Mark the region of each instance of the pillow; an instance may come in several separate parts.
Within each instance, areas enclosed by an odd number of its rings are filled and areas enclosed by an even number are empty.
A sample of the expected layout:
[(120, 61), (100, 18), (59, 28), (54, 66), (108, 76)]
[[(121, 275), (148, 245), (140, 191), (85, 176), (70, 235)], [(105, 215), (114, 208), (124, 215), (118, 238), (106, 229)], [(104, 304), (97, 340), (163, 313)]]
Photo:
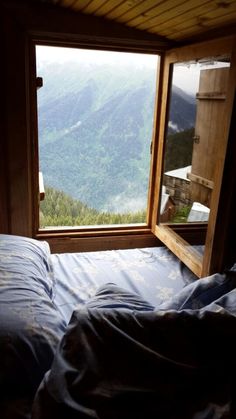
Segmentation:
[(50, 368), (56, 347), (65, 330), (66, 325), (52, 299), (53, 281), (49, 247), (47, 243), (28, 238), (18, 236), (0, 235), (0, 410), (20, 398), (32, 398), (45, 372)]
[(8, 286), (14, 285), (20, 288), (25, 286), (25, 282), (29, 282), (35, 291), (44, 291), (51, 299), (53, 296), (53, 290), (54, 286), (53, 273), (50, 256), (50, 249), (48, 243), (45, 241), (41, 241), (21, 236), (0, 234), (0, 277), (1, 283), (5, 277)]
[(153, 306), (148, 302), (141, 298), (138, 294), (134, 294), (124, 289), (117, 286), (113, 283), (107, 283), (99, 288), (94, 296), (86, 302), (86, 307), (89, 308), (126, 308), (131, 310), (146, 311), (150, 311), (154, 310), (154, 306)]

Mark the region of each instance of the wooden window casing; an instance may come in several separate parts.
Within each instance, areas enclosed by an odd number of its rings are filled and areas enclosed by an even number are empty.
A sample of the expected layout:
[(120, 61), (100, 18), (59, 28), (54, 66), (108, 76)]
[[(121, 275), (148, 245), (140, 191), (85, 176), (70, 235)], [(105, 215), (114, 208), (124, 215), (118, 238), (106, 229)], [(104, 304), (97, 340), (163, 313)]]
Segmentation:
[[(156, 163), (156, 154), (154, 151), (156, 148), (156, 129), (159, 112), (158, 111), (158, 94), (156, 97), (154, 111), (154, 123), (151, 144), (150, 172), (147, 205), (147, 222), (144, 224), (130, 224), (105, 226), (101, 225), (95, 226), (63, 227), (59, 227), (43, 229), (39, 227), (39, 212), (40, 194), (37, 177), (39, 170), (38, 140), (37, 101), (37, 87), (36, 66), (35, 45), (45, 45), (84, 48), (79, 42), (70, 44), (70, 42), (46, 40), (34, 38), (30, 43), (30, 59), (31, 77), (30, 81), (31, 101), (31, 133), (33, 141), (32, 144), (32, 152), (34, 159), (33, 170), (34, 174), (33, 178), (34, 202), (33, 208), (34, 214), (33, 218), (34, 222), (33, 229), (35, 238), (48, 240), (54, 252), (55, 251), (76, 251), (76, 249), (85, 250), (99, 250), (113, 248), (154, 246), (160, 244), (156, 237), (151, 233), (151, 222), (153, 209), (154, 181), (153, 183)], [(158, 56), (156, 90), (158, 91), (161, 56), (159, 52), (154, 55)], [(136, 52), (138, 51), (126, 47), (123, 51)], [(91, 45), (90, 49), (100, 49)], [(115, 49), (107, 47), (107, 50), (115, 51)], [(142, 48), (140, 52), (145, 53)], [(117, 51), (122, 51), (120, 47)]]
[[(34, 236), (40, 239), (47, 239), (54, 251), (96, 250), (159, 245), (165, 245), (199, 277), (208, 275), (216, 271), (216, 265), (215, 260), (220, 258), (218, 253), (212, 253), (213, 246), (218, 240), (215, 234), (215, 227), (217, 223), (218, 206), (221, 192), (221, 184), (223, 173), (224, 159), (226, 152), (233, 97), (232, 92), (232, 87), (234, 68), (233, 48), (234, 38), (231, 38), (207, 42), (197, 45), (172, 50), (160, 55), (158, 76), (152, 144), (152, 149), (150, 169), (150, 180), (148, 196), (147, 225), (143, 226), (135, 225), (85, 227), (48, 230), (39, 229), (38, 222), (38, 199), (34, 206)], [(226, 54), (231, 60), (230, 73), (227, 92), (227, 101), (225, 117), (223, 122), (225, 135), (221, 145), (221, 163), (216, 174), (218, 178), (214, 180), (216, 186), (213, 191), (214, 206), (211, 211), (208, 226), (202, 224), (186, 225), (160, 225), (158, 217), (160, 202), (159, 198), (162, 179), (163, 160), (169, 98), (172, 65), (177, 62), (195, 60), (210, 56), (220, 56)], [(202, 243), (205, 239), (205, 249), (203, 258), (189, 243), (194, 244)], [(35, 128), (37, 125), (36, 106), (33, 105), (35, 116)], [(217, 269), (221, 270), (224, 263), (223, 259), (221, 265), (217, 263)], [(38, 162), (33, 166), (38, 173)], [(37, 141), (37, 137), (34, 141), (34, 154)], [(35, 183), (34, 190), (39, 187)], [(35, 85), (32, 89), (36, 91)]]
[[(219, 233), (216, 235), (216, 227), (218, 224), (218, 207), (221, 202), (220, 197), (226, 185), (222, 183), (224, 168), (224, 163), (227, 149), (235, 86), (235, 39), (232, 37), (176, 49), (167, 52), (163, 63), (162, 79), (160, 83), (162, 86), (161, 100), (160, 124), (157, 154), (157, 167), (155, 181), (155, 191), (153, 207), (152, 230), (155, 235), (168, 247), (199, 277), (205, 276), (222, 269), (225, 263), (219, 256), (222, 253), (224, 244)], [(185, 237), (186, 233), (191, 237), (191, 232), (198, 231), (198, 226), (185, 225), (179, 226), (161, 224), (159, 218), (159, 211), (160, 199), (163, 171), (163, 162), (168, 111), (173, 64), (180, 62), (186, 62), (197, 61), (204, 58), (211, 57), (219, 57), (227, 55), (230, 59), (230, 67), (226, 93), (225, 109), (224, 113), (221, 117), (223, 128), (222, 140), (218, 148), (217, 170), (215, 170), (214, 187), (212, 191), (211, 204), (211, 209), (208, 224), (205, 228), (205, 248), (203, 257), (191, 246)], [(217, 252), (211, 252), (217, 242)], [(222, 262), (215, 263), (220, 260)]]

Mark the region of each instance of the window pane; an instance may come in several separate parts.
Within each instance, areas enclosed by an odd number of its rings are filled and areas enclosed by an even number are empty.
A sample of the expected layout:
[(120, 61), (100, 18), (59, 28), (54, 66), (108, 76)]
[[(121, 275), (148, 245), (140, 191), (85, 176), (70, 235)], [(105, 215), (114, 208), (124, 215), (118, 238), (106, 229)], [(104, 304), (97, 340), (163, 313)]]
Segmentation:
[(214, 179), (217, 166), (219, 144), (223, 136), (221, 119), (225, 108), (226, 88), (230, 63), (228, 57), (216, 57), (202, 60), (202, 62), (182, 63), (173, 64), (173, 77), (171, 89), (170, 108), (165, 150), (160, 219), (161, 223), (182, 223), (207, 222), (210, 214), (212, 190), (214, 186)]
[(38, 129), (40, 170), (43, 174), (45, 190), (45, 198), (40, 205), (40, 227), (63, 226), (75, 226), (146, 223), (146, 219), (150, 164), (150, 148), (152, 136), (156, 88), (157, 56), (149, 55), (42, 46), (36, 46), (37, 76), (43, 78), (43, 86), (38, 91)]

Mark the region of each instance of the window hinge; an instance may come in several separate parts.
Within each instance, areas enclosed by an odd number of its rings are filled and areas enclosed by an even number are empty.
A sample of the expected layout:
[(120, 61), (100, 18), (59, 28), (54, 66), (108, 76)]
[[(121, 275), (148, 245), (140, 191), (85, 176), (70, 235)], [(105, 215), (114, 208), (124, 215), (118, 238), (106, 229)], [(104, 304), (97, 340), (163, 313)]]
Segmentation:
[(150, 145), (150, 154), (152, 154), (153, 146), (153, 142), (151, 142)]
[(36, 84), (38, 90), (40, 88), (43, 87), (43, 78), (41, 77), (36, 77)]

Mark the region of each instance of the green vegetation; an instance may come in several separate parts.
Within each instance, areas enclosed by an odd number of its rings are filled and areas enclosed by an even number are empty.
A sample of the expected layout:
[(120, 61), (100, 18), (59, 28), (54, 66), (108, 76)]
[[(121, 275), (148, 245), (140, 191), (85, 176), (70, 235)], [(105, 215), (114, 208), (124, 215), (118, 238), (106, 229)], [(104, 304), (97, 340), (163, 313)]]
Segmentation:
[(100, 212), (87, 206), (79, 201), (74, 199), (63, 192), (46, 186), (45, 191), (45, 199), (40, 206), (40, 227), (43, 228), (51, 226), (74, 226), (97, 225), (125, 224), (142, 223), (146, 223), (146, 211), (141, 211), (134, 213), (116, 213)]
[(188, 216), (191, 209), (191, 205), (189, 206), (185, 206), (181, 208), (178, 209), (175, 213), (172, 219), (171, 220), (172, 223), (186, 223), (187, 221)]
[(192, 159), (193, 144), (194, 128), (192, 128), (173, 134), (169, 134), (167, 137), (165, 153), (165, 165), (164, 172), (168, 171), (191, 165)]

